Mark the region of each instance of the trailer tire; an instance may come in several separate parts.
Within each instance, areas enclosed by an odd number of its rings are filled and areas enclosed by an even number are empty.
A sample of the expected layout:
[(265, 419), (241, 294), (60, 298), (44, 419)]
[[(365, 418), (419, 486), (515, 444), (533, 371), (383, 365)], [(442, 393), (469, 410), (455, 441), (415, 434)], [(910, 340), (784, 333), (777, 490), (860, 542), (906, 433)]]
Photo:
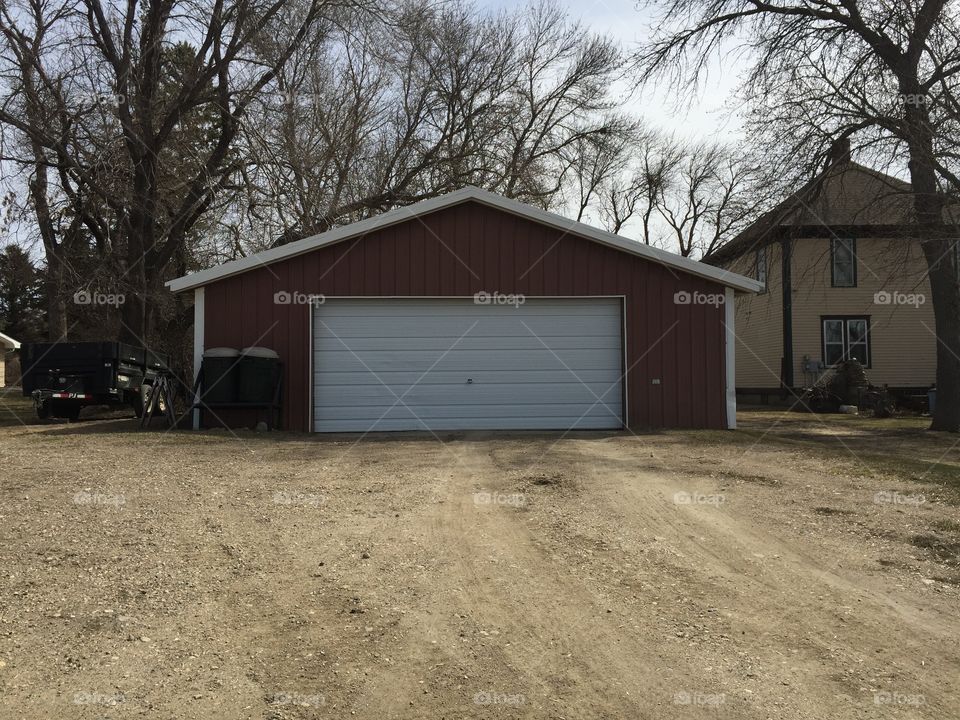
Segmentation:
[[(153, 384), (149, 383), (145, 383), (140, 387), (140, 393), (134, 398), (133, 405), (137, 418), (141, 418), (149, 406), (154, 388)], [(166, 398), (161, 395), (159, 399), (159, 403), (157, 409), (160, 414), (166, 414)]]

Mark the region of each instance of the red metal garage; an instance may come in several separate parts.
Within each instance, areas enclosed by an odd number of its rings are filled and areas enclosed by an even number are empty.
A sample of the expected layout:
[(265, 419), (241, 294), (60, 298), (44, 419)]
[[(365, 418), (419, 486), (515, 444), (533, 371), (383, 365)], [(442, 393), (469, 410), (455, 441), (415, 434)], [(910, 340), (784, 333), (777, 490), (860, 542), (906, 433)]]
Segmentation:
[(735, 423), (733, 293), (759, 291), (757, 281), (669, 253), (476, 188), (468, 188), (169, 282), (172, 292), (195, 292), (195, 364), (205, 348), (263, 346), (277, 350), (284, 365), (284, 427), (293, 430), (382, 430), (418, 426), (434, 429), (545, 427), (733, 427)]

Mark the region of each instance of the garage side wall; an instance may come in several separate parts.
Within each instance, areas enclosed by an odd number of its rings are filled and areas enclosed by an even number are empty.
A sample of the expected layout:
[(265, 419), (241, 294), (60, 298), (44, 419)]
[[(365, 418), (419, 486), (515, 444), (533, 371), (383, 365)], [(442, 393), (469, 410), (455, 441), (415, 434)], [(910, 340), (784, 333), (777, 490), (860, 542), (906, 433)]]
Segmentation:
[(205, 291), (205, 347), (266, 345), (279, 353), (284, 366), (284, 428), (299, 431), (310, 431), (310, 312), (304, 296), (470, 296), (480, 292), (542, 296), (625, 296), (627, 419), (632, 428), (726, 428), (723, 306), (709, 301), (724, 294), (723, 286), (471, 201), (207, 285)]

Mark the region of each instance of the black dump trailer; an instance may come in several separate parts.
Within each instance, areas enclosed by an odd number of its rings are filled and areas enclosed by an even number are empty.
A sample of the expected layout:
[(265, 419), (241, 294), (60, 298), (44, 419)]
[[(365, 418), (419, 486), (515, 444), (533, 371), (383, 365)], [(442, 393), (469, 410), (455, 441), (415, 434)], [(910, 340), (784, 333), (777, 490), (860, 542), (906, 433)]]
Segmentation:
[(130, 405), (139, 418), (145, 406), (154, 381), (159, 373), (168, 368), (169, 359), (166, 355), (150, 351), (142, 347), (118, 342), (59, 342), (55, 343), (24, 343), (21, 348), (22, 385), (24, 395), (33, 397), (37, 416), (41, 418), (55, 417), (76, 420), (84, 405)]

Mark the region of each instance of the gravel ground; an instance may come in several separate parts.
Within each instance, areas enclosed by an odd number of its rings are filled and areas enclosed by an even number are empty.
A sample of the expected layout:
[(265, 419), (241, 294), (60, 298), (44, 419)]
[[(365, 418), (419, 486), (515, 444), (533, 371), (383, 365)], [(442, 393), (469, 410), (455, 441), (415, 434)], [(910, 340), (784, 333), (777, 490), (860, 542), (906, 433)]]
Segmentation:
[(0, 718), (651, 718), (956, 718), (960, 684), (960, 483), (958, 438), (925, 433), (922, 419), (882, 421), (746, 411), (739, 432), (576, 433), (565, 436), (479, 434), (330, 437), (242, 432), (136, 432), (129, 418), (22, 425), (9, 395), (0, 397), (7, 415), (0, 420)]

